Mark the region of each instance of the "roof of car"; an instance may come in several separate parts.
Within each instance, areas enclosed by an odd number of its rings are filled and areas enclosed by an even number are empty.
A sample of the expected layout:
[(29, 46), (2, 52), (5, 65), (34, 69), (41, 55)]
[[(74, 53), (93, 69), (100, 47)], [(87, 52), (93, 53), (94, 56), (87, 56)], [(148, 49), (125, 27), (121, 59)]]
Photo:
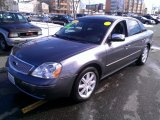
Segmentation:
[(2, 13), (18, 13), (20, 12), (12, 11), (0, 11)]
[(126, 18), (127, 17), (118, 16), (104, 15), (96, 15), (92, 16), (86, 16), (78, 19), (81, 20), (94, 20), (99, 21), (97, 20), (104, 21), (108, 21), (112, 22), (118, 19)]

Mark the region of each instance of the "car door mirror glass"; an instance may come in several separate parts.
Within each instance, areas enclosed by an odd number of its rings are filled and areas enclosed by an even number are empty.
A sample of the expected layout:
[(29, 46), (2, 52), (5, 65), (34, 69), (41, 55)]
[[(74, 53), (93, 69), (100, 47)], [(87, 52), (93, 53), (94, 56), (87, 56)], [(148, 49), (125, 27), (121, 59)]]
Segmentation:
[(116, 42), (125, 41), (125, 35), (123, 34), (113, 34), (111, 38), (111, 41)]
[(31, 22), (31, 19), (29, 18), (26, 19), (28, 20), (26, 21)]

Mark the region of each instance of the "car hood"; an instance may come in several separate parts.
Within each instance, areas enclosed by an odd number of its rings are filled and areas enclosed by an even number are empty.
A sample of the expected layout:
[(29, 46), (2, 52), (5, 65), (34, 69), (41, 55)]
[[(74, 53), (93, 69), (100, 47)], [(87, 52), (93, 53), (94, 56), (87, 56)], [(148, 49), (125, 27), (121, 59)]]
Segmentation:
[(4, 24), (0, 24), (0, 28), (2, 28), (9, 32), (21, 32), (32, 31), (36, 31), (41, 30), (39, 27), (35, 26), (30, 23), (26, 22), (28, 23), (16, 23)]
[(12, 54), (18, 58), (26, 62), (36, 66), (40, 65), (46, 62), (60, 62), (72, 56), (82, 52), (89, 49), (93, 48), (97, 46), (96, 44), (91, 44), (83, 43), (72, 41), (62, 39), (53, 37), (45, 37), (38, 40), (31, 41), (24, 44), (22, 44), (13, 48)]

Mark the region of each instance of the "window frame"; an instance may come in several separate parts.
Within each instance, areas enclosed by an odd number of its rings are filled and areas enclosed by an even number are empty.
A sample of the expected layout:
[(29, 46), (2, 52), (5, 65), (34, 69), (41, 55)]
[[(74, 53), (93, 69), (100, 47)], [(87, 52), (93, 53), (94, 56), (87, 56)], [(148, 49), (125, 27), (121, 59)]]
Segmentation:
[[(127, 25), (128, 37), (136, 35), (142, 32), (142, 29), (138, 21), (137, 20), (129, 19), (127, 20), (126, 21)], [(139, 27), (139, 29), (140, 31), (133, 34), (132, 35), (130, 31), (131, 29), (129, 27), (129, 21), (133, 21), (136, 22)]]

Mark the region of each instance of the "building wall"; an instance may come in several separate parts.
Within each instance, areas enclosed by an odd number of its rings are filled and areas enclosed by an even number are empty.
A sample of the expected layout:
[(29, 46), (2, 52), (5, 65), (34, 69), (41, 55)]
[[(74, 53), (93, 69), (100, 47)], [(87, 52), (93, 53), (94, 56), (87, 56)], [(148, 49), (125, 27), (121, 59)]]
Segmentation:
[(71, 11), (70, 12), (70, 7), (69, 0), (51, 0), (50, 3), (50, 11), (53, 13), (70, 13)]
[(125, 0), (125, 12), (135, 13), (139, 13), (138, 14), (142, 13), (144, 8), (143, 9), (144, 0)]
[(142, 11), (146, 8), (142, 7), (144, 6), (144, 0), (106, 0), (106, 7), (105, 9), (106, 13), (122, 12), (131, 13), (136, 13), (140, 14), (144, 12)]
[(112, 13), (119, 12), (123, 12), (124, 10), (124, 0), (106, 0), (106, 8), (105, 9), (106, 13)]
[(34, 11), (34, 7), (32, 3), (18, 3), (19, 11), (22, 12), (33, 12)]
[(105, 11), (106, 13), (110, 13), (111, 11), (110, 12), (111, 6), (111, 0), (106, 0), (106, 4)]
[(5, 0), (4, 2), (4, 6), (0, 6), (1, 11), (2, 10), (13, 11), (18, 11), (18, 5), (16, 1), (12, 0)]
[[(19, 2), (18, 5), (20, 13), (21, 12), (34, 12), (35, 13), (44, 12), (48, 13), (49, 10), (47, 10), (48, 5), (44, 3), (42, 4), (40, 3), (40, 2), (36, 0), (32, 0), (32, 1), (25, 2), (27, 1), (23, 2)], [(42, 6), (42, 5), (43, 5), (43, 9)]]
[(42, 3), (42, 12), (45, 13), (49, 13), (49, 5), (45, 3)]

